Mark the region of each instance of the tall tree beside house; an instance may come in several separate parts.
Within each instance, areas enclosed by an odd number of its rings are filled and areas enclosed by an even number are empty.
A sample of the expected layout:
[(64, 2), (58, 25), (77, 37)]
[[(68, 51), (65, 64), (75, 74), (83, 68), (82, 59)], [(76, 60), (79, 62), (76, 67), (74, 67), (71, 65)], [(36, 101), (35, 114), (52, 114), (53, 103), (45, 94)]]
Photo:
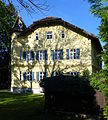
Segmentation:
[[(103, 91), (106, 97), (106, 107), (104, 109), (104, 114), (107, 119), (108, 119), (108, 0), (88, 0), (91, 6), (91, 13), (95, 16), (99, 18), (100, 18), (101, 22), (99, 28), (99, 36), (102, 42), (104, 42), (103, 51), (102, 55), (104, 63), (104, 67), (102, 71), (101, 72), (97, 74), (92, 76), (92, 82), (90, 82), (94, 85), (93, 86), (97, 87)], [(99, 79), (99, 81), (96, 80)]]
[[(11, 56), (10, 58), (11, 46), (10, 48), (11, 44), (11, 37), (12, 27), (14, 24), (16, 18), (17, 18), (16, 14), (16, 10), (18, 6), (20, 10), (22, 6), (26, 11), (31, 14), (33, 12), (38, 12), (43, 13), (43, 11), (47, 11), (49, 10), (49, 6), (46, 1), (40, 2), (39, 0), (37, 1), (29, 0), (25, 1), (21, 0), (1, 0), (0, 3), (0, 44), (1, 42), (0, 47), (0, 69), (1, 67), (0, 72), (0, 78), (2, 85), (0, 83), (0, 88), (4, 86), (1, 86), (4, 84), (9, 87), (10, 87), (10, 62)], [(9, 77), (6, 77), (7, 76)]]
[[(9, 79), (8, 78), (8, 77), (5, 76), (9, 75), (7, 73), (9, 73), (10, 69), (9, 70), (10, 58), (10, 52), (11, 36), (11, 32), (13, 24), (14, 24), (16, 14), (15, 16), (15, 10), (14, 6), (10, 3), (11, 4), (6, 5), (4, 2), (0, 1), (0, 69), (1, 67), (0, 72), (0, 77), (1, 75), (0, 81), (1, 79), (0, 83), (2, 83), (2, 85), (6, 84), (4, 83), (9, 84), (9, 80), (7, 83), (7, 81), (4, 81)], [(6, 74), (4, 75), (3, 76), (4, 71)], [(0, 86), (0, 87), (4, 87), (2, 86)], [(4, 79), (5, 79), (6, 80), (2, 80)]]

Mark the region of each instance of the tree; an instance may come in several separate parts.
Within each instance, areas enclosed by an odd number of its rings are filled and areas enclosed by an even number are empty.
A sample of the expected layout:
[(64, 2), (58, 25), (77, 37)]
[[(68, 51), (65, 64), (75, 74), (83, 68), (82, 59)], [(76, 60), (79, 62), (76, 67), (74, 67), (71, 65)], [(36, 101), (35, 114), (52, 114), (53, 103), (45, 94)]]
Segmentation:
[[(12, 27), (14, 23), (16, 15), (15, 13), (15, 9), (13, 5), (11, 3), (8, 5), (7, 6), (4, 2), (0, 1), (0, 69), (1, 67), (0, 71), (0, 75), (3, 76), (3, 71), (5, 71), (6, 74), (7, 73), (7, 75), (5, 74), (5, 76), (0, 79), (1, 80), (0, 83), (5, 84), (5, 82), (8, 86), (9, 82), (8, 80), (8, 82), (6, 81), (5, 80), (7, 80), (9, 76), (7, 77), (8, 73), (10, 72), (9, 66), (10, 64), (10, 51), (11, 37), (11, 33)], [(3, 87), (3, 86), (0, 85), (0, 87), (4, 88)], [(4, 77), (4, 80), (3, 79)]]
[[(17, 14), (16, 9), (17, 11), (16, 3), (17, 5), (21, 10), (21, 7), (25, 8), (25, 9), (28, 13), (37, 12), (37, 11), (43, 13), (43, 11), (47, 11), (49, 8), (49, 7), (46, 1), (38, 3), (39, 1), (39, 0), (38, 1), (37, 3), (37, 1), (29, 0), (23, 1), (25, 0), (15, 0), (17, 1), (11, 0), (1, 0), (0, 3), (0, 44), (1, 42), (0, 47), (0, 67), (3, 69), (0, 69), (0, 75), (3, 76), (2, 71), (3, 70), (4, 70), (6, 74), (7, 73), (8, 78), (6, 78), (2, 77), (1, 80), (2, 78), (7, 79), (5, 80), (9, 82), (5, 82), (10, 86), (9, 81), (10, 81), (9, 77), (10, 79), (10, 74), (7, 72), (10, 72), (10, 63), (11, 59), (10, 55), (11, 49), (11, 34), (12, 28), (17, 17)], [(12, 3), (17, 2), (14, 4)], [(5, 81), (4, 79), (3, 81)]]
[(0, 61), (1, 62), (2, 62), (7, 59), (5, 59), (5, 54), (7, 54), (10, 50), (10, 45), (11, 35), (10, 37), (11, 33), (11, 30), (15, 20), (15, 10), (12, 4), (7, 5), (3, 2), (0, 1), (0, 44), (1, 42), (0, 47), (0, 52), (2, 53), (1, 56), (0, 55), (2, 61)]
[[(49, 9), (49, 5), (48, 5), (46, 0), (39, 0), (41, 1), (37, 0), (1, 0), (4, 2), (9, 4), (13, 3), (15, 8), (18, 7), (21, 9), (22, 8), (24, 8), (27, 12), (31, 14), (32, 12), (36, 12), (36, 13), (40, 12), (40, 13), (44, 14), (44, 11), (48, 11)], [(17, 3), (17, 7), (16, 5)]]
[[(92, 81), (92, 82), (94, 86), (98, 86), (99, 90), (100, 88), (102, 92), (103, 91), (106, 97), (106, 107), (104, 109), (104, 114), (107, 119), (108, 119), (108, 1), (106, 0), (88, 0), (91, 6), (90, 9), (91, 9), (91, 13), (95, 16), (99, 18), (100, 18), (101, 22), (99, 28), (99, 38), (102, 39), (100, 40), (106, 44), (103, 46), (103, 50), (102, 55), (104, 63), (104, 67), (102, 71), (97, 73), (95, 76), (93, 74)], [(99, 82), (96, 82), (98, 78)], [(93, 81), (94, 78), (94, 83)]]

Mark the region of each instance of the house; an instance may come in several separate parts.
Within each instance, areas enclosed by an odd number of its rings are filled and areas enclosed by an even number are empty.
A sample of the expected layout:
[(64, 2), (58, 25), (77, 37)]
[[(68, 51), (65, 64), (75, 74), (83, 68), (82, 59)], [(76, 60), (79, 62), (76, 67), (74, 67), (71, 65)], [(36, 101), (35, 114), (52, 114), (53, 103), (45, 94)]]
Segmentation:
[(27, 91), (32, 90), (33, 93), (38, 93), (42, 90), (41, 89), (39, 85), (39, 81), (45, 77), (52, 76), (63, 73), (64, 74), (73, 75), (77, 75), (82, 74), (82, 72), (86, 69), (88, 69), (90, 73), (96, 72), (96, 71), (101, 69), (102, 65), (101, 60), (101, 56), (99, 56), (102, 50), (102, 48), (98, 39), (95, 35), (84, 30), (61, 19), (62, 18), (51, 17), (47, 17), (36, 21), (27, 28), (23, 21), (22, 21), (21, 17), (18, 16), (14, 25), (11, 38), (11, 87), (11, 91), (16, 92)]

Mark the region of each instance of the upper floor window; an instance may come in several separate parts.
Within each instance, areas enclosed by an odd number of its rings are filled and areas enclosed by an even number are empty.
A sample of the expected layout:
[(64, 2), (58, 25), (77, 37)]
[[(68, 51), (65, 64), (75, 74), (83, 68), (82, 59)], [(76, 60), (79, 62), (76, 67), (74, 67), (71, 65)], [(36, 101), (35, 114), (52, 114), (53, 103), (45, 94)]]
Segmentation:
[(63, 60), (63, 49), (59, 49), (61, 50), (51, 50), (51, 59), (54, 60)]
[(80, 49), (67, 49), (66, 52), (66, 59), (80, 59)]
[(61, 32), (61, 38), (65, 38), (65, 33), (63, 29)]
[(26, 51), (28, 52), (23, 52), (23, 59), (28, 61), (29, 60), (34, 60), (34, 52), (32, 51)]
[(37, 32), (35, 35), (35, 40), (38, 40), (39, 38), (39, 36)]
[(46, 38), (48, 39), (52, 39), (52, 32), (51, 31), (46, 33)]
[(34, 77), (34, 72), (24, 72), (23, 74), (25, 82), (26, 81), (33, 81)]
[(47, 50), (39, 50), (41, 51), (36, 51), (36, 60), (47, 60)]

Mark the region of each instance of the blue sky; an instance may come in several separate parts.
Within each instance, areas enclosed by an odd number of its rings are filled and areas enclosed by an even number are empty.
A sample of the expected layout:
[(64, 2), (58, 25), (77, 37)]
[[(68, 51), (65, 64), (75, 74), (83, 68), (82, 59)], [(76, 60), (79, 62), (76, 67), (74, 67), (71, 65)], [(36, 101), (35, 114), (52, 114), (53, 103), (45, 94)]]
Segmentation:
[[(97, 28), (98, 28), (100, 21), (99, 19), (90, 14), (90, 6), (88, 2), (86, 1), (88, 0), (47, 0), (48, 4), (49, 4), (51, 9), (47, 12), (45, 12), (45, 15), (43, 15), (40, 13), (36, 14), (36, 13), (31, 16), (26, 12), (24, 11), (26, 10), (21, 10), (20, 13), (21, 16), (26, 25), (28, 26), (34, 22), (32, 21), (35, 21), (44, 17), (51, 16), (59, 17), (68, 22), (86, 30), (87, 31), (92, 33), (96, 35), (98, 35), (98, 31), (99, 32)], [(39, 0), (41, 1), (43, 0)]]

